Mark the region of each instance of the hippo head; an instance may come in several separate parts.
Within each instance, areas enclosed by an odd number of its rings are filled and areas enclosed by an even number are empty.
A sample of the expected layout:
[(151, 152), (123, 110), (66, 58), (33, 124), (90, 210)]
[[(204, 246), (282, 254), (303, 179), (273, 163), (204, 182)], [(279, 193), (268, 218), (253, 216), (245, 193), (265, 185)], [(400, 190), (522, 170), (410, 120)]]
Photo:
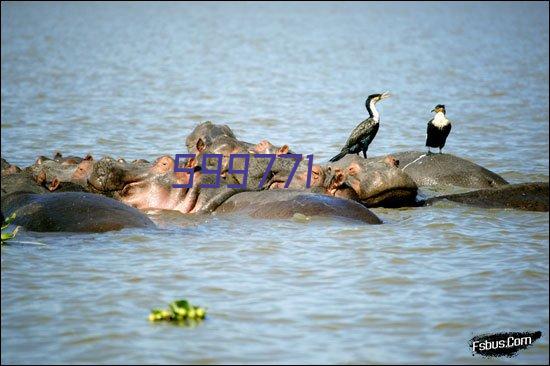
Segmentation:
[(218, 125), (213, 123), (209, 121), (206, 121), (196, 126), (194, 130), (187, 136), (186, 141), (186, 145), (189, 152), (197, 154), (202, 151), (202, 150), (211, 146), (215, 138), (219, 136), (226, 136), (235, 139), (235, 136), (232, 130), (226, 125)]
[(120, 190), (128, 183), (132, 181), (130, 177), (134, 170), (122, 163), (118, 162), (110, 157), (104, 157), (96, 162), (93, 168), (93, 170), (88, 179), (88, 182), (92, 189), (102, 193), (105, 193)]
[[(108, 157), (103, 158), (94, 164), (93, 171), (87, 181), (94, 191), (111, 196), (123, 202), (139, 209), (168, 209), (179, 210), (183, 212), (190, 212), (194, 207), (196, 200), (196, 189), (174, 188), (173, 184), (189, 184), (189, 173), (181, 172), (174, 172), (175, 162), (172, 157), (166, 155), (159, 157), (153, 164), (140, 161), (130, 163), (123, 161), (118, 161)], [(195, 174), (195, 181), (199, 180), (201, 174)], [(189, 161), (184, 164), (189, 166)]]
[(72, 182), (83, 185), (86, 185), (88, 179), (92, 173), (94, 165), (94, 161), (92, 155), (88, 155), (84, 158), (83, 158), (77, 166), (70, 179)]
[(412, 179), (398, 167), (399, 163), (396, 159), (390, 156), (380, 159), (365, 159), (355, 155), (348, 155), (338, 161), (325, 166), (325, 179), (324, 186), (330, 195), (358, 200), (369, 207), (399, 207), (411, 205), (415, 202), (418, 188)]
[(52, 191), (67, 190), (65, 191), (75, 190), (79, 191), (87, 189), (88, 177), (91, 173), (94, 161), (92, 156), (88, 154), (85, 158), (75, 157), (61, 158), (61, 154), (56, 153), (57, 160), (47, 158), (43, 156), (39, 156), (36, 160), (34, 164), (24, 169), (31, 174), (37, 184), (43, 186)]
[(204, 160), (204, 154), (213, 154), (222, 155), (221, 168), (221, 173), (222, 177), (226, 176), (229, 166), (230, 156), (236, 154), (248, 154), (246, 145), (234, 138), (224, 135), (220, 135), (213, 139), (208, 145), (204, 144), (200, 138), (196, 147), (200, 151), (195, 158), (190, 160), (189, 164), (192, 166), (198, 166), (202, 167), (204, 163), (208, 169), (216, 169), (218, 165), (218, 162), (216, 158), (211, 158)]
[(21, 170), (18, 166), (14, 165), (11, 164), (4, 159), (0, 157), (1, 163), (1, 174), (2, 176), (9, 175), (21, 172)]

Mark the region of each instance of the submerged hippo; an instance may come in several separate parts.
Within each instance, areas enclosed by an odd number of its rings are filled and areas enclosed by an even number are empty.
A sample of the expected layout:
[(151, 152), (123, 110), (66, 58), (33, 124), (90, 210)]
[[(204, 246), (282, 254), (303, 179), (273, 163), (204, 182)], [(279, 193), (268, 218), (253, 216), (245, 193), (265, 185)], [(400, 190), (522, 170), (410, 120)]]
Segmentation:
[(1, 208), (3, 217), (8, 217), (14, 213), (17, 214), (12, 224), (21, 226), (30, 231), (47, 232), (103, 232), (128, 228), (154, 228), (155, 224), (144, 214), (138, 210), (113, 199), (90, 193), (74, 192), (39, 194), (24, 192), (16, 192), (6, 195), (2, 195)]
[(19, 172), (1, 176), (1, 193), (2, 197), (14, 192), (20, 191), (24, 191), (29, 192), (40, 194), (49, 192), (46, 188), (38, 184), (33, 176), (29, 173), (25, 171), (21, 171)]
[(3, 158), (0, 158), (1, 166), (1, 176), (10, 175), (12, 174), (21, 172), (21, 170), (18, 166), (14, 165), (13, 165), (8, 162)]
[(236, 138), (232, 130), (226, 125), (220, 125), (214, 124), (209, 121), (201, 123), (197, 126), (194, 129), (186, 138), (186, 145), (189, 152), (196, 154), (200, 152), (203, 148), (211, 145), (213, 140), (217, 137), (222, 136), (226, 136), (234, 139)]
[[(398, 161), (392, 156), (381, 158), (363, 158), (356, 155), (346, 155), (341, 159), (327, 165), (326, 170), (325, 186), (330, 190), (341, 190), (355, 196), (361, 202), (370, 207), (394, 207), (415, 206), (418, 187), (411, 177), (400, 169)], [(335, 196), (346, 196), (336, 191)]]
[(440, 196), (428, 199), (422, 204), (430, 205), (442, 200), (447, 200), (479, 207), (488, 208), (510, 208), (531, 211), (536, 211), (549, 212), (549, 182), (535, 182), (533, 183), (510, 184), (494, 188), (483, 189), (465, 193), (455, 194)]
[(399, 162), (401, 169), (411, 177), (418, 186), (441, 186), (450, 185), (469, 188), (487, 188), (496, 187), (508, 184), (506, 180), (497, 174), (486, 169), (474, 163), (450, 154), (426, 154), (425, 152), (413, 151), (409, 151), (392, 154)]
[(252, 192), (244, 192), (236, 194), (229, 198), (216, 209), (215, 213), (245, 213), (254, 218), (269, 218), (286, 219), (291, 218), (296, 214), (301, 214), (307, 216), (316, 216), (337, 217), (355, 220), (370, 224), (381, 224), (382, 222), (377, 216), (364, 206), (352, 200), (324, 195), (306, 191), (287, 190), (272, 190)]
[(74, 157), (64, 158), (58, 153), (53, 159), (46, 158), (42, 156), (38, 157), (33, 165), (25, 168), (25, 172), (29, 173), (39, 185), (46, 187), (48, 190), (53, 191), (57, 190), (80, 191), (86, 190), (87, 184), (87, 180), (92, 171), (94, 161), (91, 155), (81, 158)]

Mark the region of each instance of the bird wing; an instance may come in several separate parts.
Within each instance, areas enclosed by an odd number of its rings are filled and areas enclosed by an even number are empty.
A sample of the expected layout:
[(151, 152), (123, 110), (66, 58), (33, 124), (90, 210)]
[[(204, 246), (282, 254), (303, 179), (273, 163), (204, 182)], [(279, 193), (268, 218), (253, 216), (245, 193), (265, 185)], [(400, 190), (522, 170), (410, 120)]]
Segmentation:
[(428, 146), (433, 145), (433, 137), (434, 133), (437, 128), (433, 125), (433, 117), (432, 119), (428, 121), (427, 126), (426, 135), (426, 139), (425, 146)]
[(433, 120), (434, 120), (433, 118), (429, 120), (427, 124), (427, 131), (426, 131), (428, 135), (435, 129), (436, 129), (435, 125), (433, 125)]
[(449, 120), (449, 123), (445, 126), (444, 126), (443, 130), (446, 136), (447, 135), (450, 133), (452, 126)]
[(378, 129), (378, 123), (372, 118), (368, 118), (355, 127), (351, 133), (345, 145), (348, 148), (357, 144), (361, 142), (367, 136), (371, 135), (369, 143), (371, 142)]

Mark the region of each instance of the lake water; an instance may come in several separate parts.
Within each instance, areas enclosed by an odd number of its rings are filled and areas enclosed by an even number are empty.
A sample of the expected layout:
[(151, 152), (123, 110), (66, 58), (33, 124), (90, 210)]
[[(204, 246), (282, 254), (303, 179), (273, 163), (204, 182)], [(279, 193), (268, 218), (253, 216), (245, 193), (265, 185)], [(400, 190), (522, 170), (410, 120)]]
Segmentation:
[[(368, 153), (375, 155), (424, 148), (425, 125), (435, 104), (445, 104), (454, 128), (444, 151), (475, 161), (514, 182), (549, 181), (549, 32), (548, 3), (234, 4), (113, 4), (1, 3), (1, 157), (25, 167), (39, 155), (51, 155), (56, 149), (68, 154), (153, 159), (161, 154), (185, 153), (185, 136), (202, 120), (228, 124), (241, 139), (255, 143), (266, 138), (324, 162), (338, 151), (353, 127), (367, 115), (363, 103), (368, 94), (389, 90), (393, 97), (380, 103), (381, 128)], [(361, 363), (365, 362), (468, 363), (548, 363), (549, 307), (549, 214), (495, 209), (487, 210), (447, 203), (428, 208), (373, 210), (386, 224), (373, 227), (346, 221), (315, 218), (306, 223), (289, 220), (255, 220), (242, 216), (187, 216), (175, 213), (152, 216), (160, 228), (85, 235), (20, 233), (17, 243), (1, 247), (2, 363)], [(543, 338), (515, 358), (487, 359), (472, 356), (467, 340), (483, 332), (542, 330)], [(208, 319), (194, 329), (147, 322), (149, 310), (181, 297), (208, 308)]]

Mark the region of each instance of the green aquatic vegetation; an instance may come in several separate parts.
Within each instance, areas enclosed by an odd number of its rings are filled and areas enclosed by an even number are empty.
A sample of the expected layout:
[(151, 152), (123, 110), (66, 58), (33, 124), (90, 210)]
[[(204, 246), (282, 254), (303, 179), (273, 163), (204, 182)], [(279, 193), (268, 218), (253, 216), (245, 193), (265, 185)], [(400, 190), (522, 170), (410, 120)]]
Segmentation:
[(169, 309), (165, 310), (161, 309), (153, 309), (149, 315), (149, 320), (153, 322), (160, 321), (167, 321), (193, 325), (203, 320), (206, 316), (206, 311), (204, 308), (192, 305), (188, 300), (178, 300), (169, 304)]
[(15, 237), (20, 227), (16, 227), (12, 232), (4, 232), (4, 231), (14, 220), (16, 216), (16, 214), (14, 213), (6, 219), (4, 225), (2, 225), (1, 230), (2, 230), (1, 235), (1, 245), (5, 244), (6, 241), (11, 239)]

